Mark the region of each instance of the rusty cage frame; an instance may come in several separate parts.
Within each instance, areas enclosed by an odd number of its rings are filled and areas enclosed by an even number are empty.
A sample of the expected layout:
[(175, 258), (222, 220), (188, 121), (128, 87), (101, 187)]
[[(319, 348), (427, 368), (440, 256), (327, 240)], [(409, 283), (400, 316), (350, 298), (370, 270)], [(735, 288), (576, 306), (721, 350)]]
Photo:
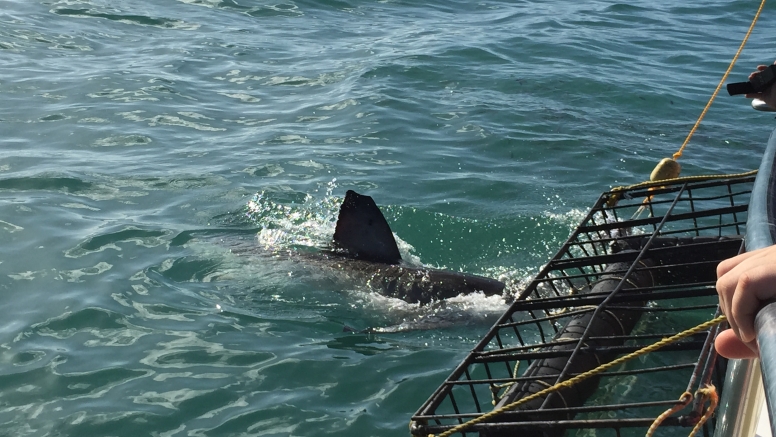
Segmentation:
[[(560, 356), (568, 363), (585, 356), (623, 355), (701, 323), (717, 314), (715, 274), (717, 262), (740, 251), (754, 176), (741, 178), (679, 183), (667, 186), (604, 192), (555, 256), (547, 263), (461, 363), (411, 418), (410, 431), (416, 437), (438, 434), (491, 411), (514, 385), (538, 382), (545, 386), (569, 379), (580, 372), (570, 364), (550, 375), (531, 375), (532, 362)], [(675, 404), (684, 390), (695, 392), (701, 385), (714, 384), (720, 391), (727, 361), (717, 356), (711, 344), (720, 326), (603, 373), (587, 400), (578, 405), (553, 406), (547, 400), (537, 409), (504, 412), (494, 420), (470, 426), (461, 434), (500, 435), (590, 435), (580, 430), (597, 429), (595, 436), (642, 435), (658, 415)], [(643, 302), (627, 309), (640, 313), (632, 332), (607, 335), (591, 333), (589, 327), (581, 337), (573, 341), (558, 335), (572, 318), (591, 313), (594, 318), (637, 301)], [(697, 399), (691, 407), (666, 419), (662, 426), (693, 426), (705, 407)], [(669, 278), (646, 287), (626, 284), (638, 273)], [(618, 285), (606, 293), (596, 292), (595, 284), (611, 276), (616, 262)], [(713, 418), (703, 426), (707, 436), (715, 429)], [(632, 250), (621, 250), (624, 244)]]

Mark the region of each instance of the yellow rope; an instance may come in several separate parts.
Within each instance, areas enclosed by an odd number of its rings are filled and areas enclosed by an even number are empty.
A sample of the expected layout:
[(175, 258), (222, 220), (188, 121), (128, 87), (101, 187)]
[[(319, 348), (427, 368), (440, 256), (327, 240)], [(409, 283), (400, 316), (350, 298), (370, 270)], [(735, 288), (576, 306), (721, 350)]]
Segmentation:
[[(502, 396), (498, 396), (502, 389), (511, 387), (516, 382), (508, 382), (503, 384), (491, 384), (490, 388), (492, 396), (492, 405), (497, 405), (497, 403), (501, 401)], [(514, 369), (512, 373), (512, 378), (517, 380), (519, 373), (520, 361), (517, 361), (515, 365)]]
[[(696, 392), (696, 396), (700, 396), (702, 406), (708, 399), (709, 405), (691, 431), (688, 437), (693, 437), (700, 429), (703, 425), (713, 414), (718, 404), (719, 399), (716, 389), (714, 385), (707, 384), (699, 388)], [(656, 430), (666, 418), (690, 404), (694, 398), (690, 392), (684, 392), (675, 406), (669, 409), (657, 417), (646, 433), (645, 437), (652, 437)]]
[(704, 400), (707, 398), (709, 399), (709, 405), (704, 414), (692, 430), (689, 437), (693, 437), (703, 425), (713, 414), (718, 404), (719, 398), (716, 389), (713, 385), (706, 385), (706, 386), (699, 388), (696, 394), (702, 396)]
[(718, 179), (730, 179), (747, 177), (757, 174), (758, 170), (753, 170), (744, 173), (728, 174), (706, 175), (688, 176), (662, 180), (658, 181), (647, 181), (627, 186), (623, 186), (613, 187), (610, 191), (613, 193), (607, 201), (607, 206), (614, 207), (620, 199), (622, 191), (644, 188), (662, 186), (670, 184), (686, 182), (695, 182)]
[(751, 34), (765, 4), (766, 0), (762, 0), (749, 28), (738, 49), (735, 55), (731, 61), (727, 69), (708, 102), (699, 117), (678, 151), (673, 156), (674, 161), (680, 157), (681, 157), (684, 149), (695, 132), (706, 114), (709, 108), (719, 92), (721, 88), (735, 64), (747, 41)]
[(741, 178), (751, 176), (757, 174), (758, 170), (752, 170), (744, 173), (707, 175), (701, 175), (680, 177), (656, 181), (647, 181), (627, 186), (620, 186), (612, 188), (610, 191), (615, 192), (650, 187), (660, 186), (677, 183), (686, 182), (696, 182), (708, 180)]
[(661, 425), (664, 420), (676, 412), (683, 409), (691, 403), (694, 398), (691, 392), (684, 392), (676, 405), (659, 415), (648, 429), (646, 433), (645, 437), (652, 437), (657, 428)]
[(667, 345), (708, 329), (716, 325), (725, 321), (726, 317), (723, 315), (716, 318), (657, 342), (631, 353), (599, 366), (587, 372), (583, 373), (533, 394), (477, 417), (469, 421), (458, 425), (438, 435), (438, 437), (448, 437), (457, 432), (461, 432), (473, 425), (487, 421), (505, 412), (513, 409), (518, 406), (562, 389), (568, 388), (581, 381), (599, 374), (630, 360), (657, 350)]

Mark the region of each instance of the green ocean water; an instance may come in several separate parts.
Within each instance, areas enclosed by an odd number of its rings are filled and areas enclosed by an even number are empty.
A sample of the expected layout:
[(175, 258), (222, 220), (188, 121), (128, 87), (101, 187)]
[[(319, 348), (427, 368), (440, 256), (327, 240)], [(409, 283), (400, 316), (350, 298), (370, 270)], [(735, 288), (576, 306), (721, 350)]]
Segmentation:
[[(467, 296), (423, 308), (376, 295), (361, 284), (340, 285), (321, 272), (267, 255), (277, 250), (315, 250), (329, 242), (340, 202), (349, 188), (374, 197), (390, 222), (404, 257), (412, 262), (499, 278), (517, 291), (555, 252), (602, 190), (645, 180), (657, 161), (677, 151), (733, 56), (757, 7), (754, 2), (600, 1), (374, 1), (328, 0), (0, 1), (0, 436), (403, 436), (410, 417), (508, 306), (500, 297)], [(747, 100), (722, 93), (681, 158), (684, 175), (739, 172), (756, 168), (774, 122), (773, 115), (751, 111)], [(773, 62), (776, 12), (767, 6), (730, 79), (743, 81), (756, 64)], [(379, 335), (344, 332), (345, 328), (385, 328)]]

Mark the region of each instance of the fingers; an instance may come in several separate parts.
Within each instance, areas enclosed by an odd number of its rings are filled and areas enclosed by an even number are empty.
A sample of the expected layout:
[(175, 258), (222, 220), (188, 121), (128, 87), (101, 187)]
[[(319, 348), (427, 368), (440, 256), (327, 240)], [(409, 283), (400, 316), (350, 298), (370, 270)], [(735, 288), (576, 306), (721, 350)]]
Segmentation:
[(753, 257), (752, 253), (748, 253), (732, 258), (728, 259), (720, 263), (717, 268), (718, 279), (716, 283), (716, 287), (719, 298), (719, 303), (721, 311), (727, 316), (731, 329), (737, 334), (739, 333), (737, 323), (732, 314), (732, 300), (737, 290), (738, 282), (738, 275), (732, 272), (743, 260)]
[(745, 344), (735, 335), (733, 331), (728, 329), (719, 333), (715, 340), (715, 348), (721, 356), (731, 359), (744, 359), (757, 357), (758, 353), (756, 344)]
[(749, 77), (748, 75), (748, 80), (752, 80), (753, 76), (754, 77), (767, 68), (767, 66), (765, 65), (758, 65), (756, 68), (757, 71), (750, 73)]
[(725, 260), (719, 263), (717, 267), (717, 279), (721, 278), (730, 271), (744, 261), (748, 259), (759, 255), (761, 253), (758, 251), (753, 251), (751, 252), (747, 252)]
[(724, 261), (719, 264), (717, 270), (718, 277), (717, 286), (721, 310), (727, 315), (732, 332), (739, 337), (744, 344), (753, 345), (755, 341), (754, 319), (764, 301), (776, 297), (776, 245), (771, 247), (746, 253)]
[(774, 284), (776, 276), (773, 272), (775, 266), (770, 264), (764, 264), (749, 269), (740, 275), (735, 293), (729, 303), (729, 318), (734, 319), (737, 326), (737, 333), (744, 343), (749, 343), (755, 341), (754, 320), (756, 315), (766, 301), (776, 296), (776, 288)]
[(732, 331), (742, 339), (745, 343), (754, 341), (754, 318), (762, 302), (776, 295), (776, 245), (767, 248), (745, 253), (721, 262), (717, 268), (718, 279), (716, 285), (721, 310), (727, 317)]

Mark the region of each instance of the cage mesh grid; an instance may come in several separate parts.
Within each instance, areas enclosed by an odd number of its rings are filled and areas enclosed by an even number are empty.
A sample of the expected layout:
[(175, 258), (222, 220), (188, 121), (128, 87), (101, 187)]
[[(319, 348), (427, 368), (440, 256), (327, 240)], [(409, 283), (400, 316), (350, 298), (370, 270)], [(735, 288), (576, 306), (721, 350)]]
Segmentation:
[[(412, 417), (411, 433), (416, 436), (435, 435), (493, 410), (511, 390), (534, 383), (548, 386), (575, 376), (580, 370), (571, 364), (537, 377), (532, 368), (559, 358), (565, 363), (591, 357), (600, 362), (634, 351), (703, 322), (717, 313), (715, 274), (717, 262), (738, 253), (745, 228), (746, 212), (754, 177), (718, 181), (677, 184), (649, 190), (639, 189), (616, 193), (621, 199), (613, 206), (606, 205), (615, 193), (604, 192), (560, 249), (470, 353)], [(545, 436), (592, 435), (642, 435), (658, 415), (675, 404), (684, 390), (695, 392), (700, 386), (711, 382), (720, 390), (726, 360), (718, 359), (711, 346), (719, 326), (604, 373), (581, 402), (553, 402), (551, 394), (533, 409), (506, 412), (492, 421), (471, 426), (462, 433), (498, 436), (512, 434)], [(591, 333), (590, 321), (582, 338), (565, 338), (567, 326), (596, 312), (597, 319), (607, 314), (637, 314), (635, 324), (629, 332)], [(704, 408), (696, 399), (695, 404), (663, 422), (663, 426), (693, 426)], [(707, 436), (714, 427), (713, 419), (703, 427)], [(650, 278), (648, 286), (637, 284), (639, 278)], [(600, 291), (601, 282), (618, 283)]]

